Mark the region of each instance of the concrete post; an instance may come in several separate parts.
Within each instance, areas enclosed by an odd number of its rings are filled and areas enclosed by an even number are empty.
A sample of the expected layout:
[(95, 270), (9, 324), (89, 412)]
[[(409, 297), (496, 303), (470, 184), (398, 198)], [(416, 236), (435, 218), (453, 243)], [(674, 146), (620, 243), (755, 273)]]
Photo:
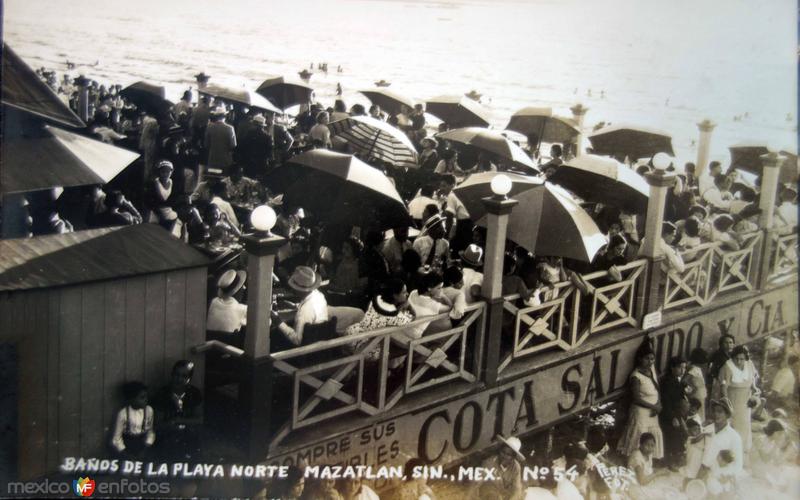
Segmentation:
[(90, 80), (83, 75), (81, 75), (74, 80), (74, 84), (78, 86), (78, 106), (77, 113), (80, 119), (85, 123), (86, 123), (89, 117), (89, 88)]
[(502, 286), (503, 264), (508, 223), (508, 219), (513, 209), (519, 202), (502, 196), (484, 198), (483, 203), (487, 210), (487, 234), (482, 295), (487, 302), (487, 316), (485, 338), (485, 348), (484, 381), (488, 384), (493, 384), (497, 381), (502, 330), (503, 308)]
[(584, 153), (583, 138), (584, 140), (584, 128), (583, 130), (585, 116), (589, 109), (579, 103), (570, 108), (573, 115), (573, 118), (579, 130), (579, 134), (576, 138), (576, 147), (575, 156), (582, 156)]
[(272, 398), (272, 360), (270, 356), (270, 319), (272, 303), (272, 274), (276, 253), (285, 243), (285, 239), (268, 233), (256, 233), (242, 237), (247, 254), (248, 266), (248, 300), (247, 323), (244, 345), (244, 372), (239, 396), (243, 418), (244, 442), (251, 460), (262, 461), (266, 457), (270, 435), (270, 413)]
[(757, 250), (755, 258), (759, 271), (756, 284), (759, 289), (764, 288), (768, 281), (770, 273), (770, 259), (773, 247), (772, 239), (775, 232), (773, 228), (774, 215), (778, 193), (780, 168), (781, 159), (778, 154), (773, 152), (761, 157), (763, 166), (761, 178), (761, 189), (759, 199), (759, 206), (761, 210), (759, 225), (764, 231), (764, 240)]
[(644, 305), (644, 312), (650, 313), (662, 306), (661, 287), (664, 277), (661, 270), (661, 264), (665, 258), (661, 253), (660, 247), (662, 227), (665, 210), (665, 204), (668, 190), (675, 184), (676, 176), (661, 170), (656, 170), (644, 176), (650, 186), (647, 214), (645, 226), (645, 235), (640, 252), (649, 262), (647, 286), (639, 287), (641, 299), (639, 303)]
[(700, 177), (708, 166), (709, 161), (711, 138), (712, 132), (716, 125), (711, 120), (706, 119), (697, 124), (700, 133), (697, 148), (696, 171), (696, 177)]

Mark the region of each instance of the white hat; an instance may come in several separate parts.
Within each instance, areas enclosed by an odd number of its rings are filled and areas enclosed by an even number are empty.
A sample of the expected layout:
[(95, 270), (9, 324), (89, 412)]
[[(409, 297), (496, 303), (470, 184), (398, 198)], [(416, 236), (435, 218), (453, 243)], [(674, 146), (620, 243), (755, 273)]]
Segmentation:
[(519, 438), (512, 436), (508, 438), (498, 435), (498, 439), (502, 442), (515, 453), (516, 457), (519, 461), (524, 462), (526, 457), (520, 452), (522, 444)]

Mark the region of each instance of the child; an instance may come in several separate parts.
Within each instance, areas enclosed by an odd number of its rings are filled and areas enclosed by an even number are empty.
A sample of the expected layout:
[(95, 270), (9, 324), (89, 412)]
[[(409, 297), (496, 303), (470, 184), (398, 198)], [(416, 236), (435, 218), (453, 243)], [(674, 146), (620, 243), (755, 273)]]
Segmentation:
[(684, 469), (684, 488), (690, 480), (697, 478), (702, 464), (703, 454), (705, 447), (706, 436), (702, 433), (701, 424), (696, 418), (688, 418), (686, 424), (688, 436), (685, 442), (686, 452), (686, 463)]
[(689, 410), (686, 419), (687, 425), (689, 420), (695, 420), (701, 427), (705, 420), (701, 410), (703, 407), (703, 403), (699, 399), (691, 396), (688, 400), (689, 406)]
[(666, 471), (662, 470), (663, 471), (653, 472), (653, 456), (656, 446), (656, 441), (655, 437), (652, 433), (646, 432), (641, 435), (639, 442), (639, 448), (633, 451), (629, 457), (627, 466), (635, 472), (637, 481), (640, 486), (646, 486), (659, 476), (665, 475)]
[(734, 453), (730, 450), (725, 449), (720, 451), (717, 457), (718, 468), (717, 473), (707, 479), (707, 491), (713, 495), (719, 495), (728, 492), (737, 492), (736, 481), (738, 473), (733, 465), (735, 461)]
[(113, 436), (111, 444), (114, 450), (126, 458), (142, 458), (155, 442), (155, 435), (153, 427), (154, 415), (153, 408), (148, 405), (147, 387), (142, 382), (129, 382), (122, 388), (127, 405), (118, 412), (113, 432)]

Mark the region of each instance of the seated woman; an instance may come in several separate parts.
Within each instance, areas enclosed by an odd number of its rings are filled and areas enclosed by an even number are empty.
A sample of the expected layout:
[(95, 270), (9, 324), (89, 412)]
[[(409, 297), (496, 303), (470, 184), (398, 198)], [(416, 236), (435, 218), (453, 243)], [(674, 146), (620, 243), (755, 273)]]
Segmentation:
[(646, 432), (639, 437), (639, 447), (631, 453), (628, 459), (628, 468), (634, 471), (638, 486), (631, 489), (630, 493), (633, 498), (649, 498), (652, 493), (648, 486), (656, 479), (667, 474), (668, 470), (653, 471), (653, 455), (656, 448), (656, 439), (653, 434)]
[(173, 188), (173, 182), (171, 177), (174, 170), (172, 163), (166, 160), (161, 160), (157, 166), (157, 176), (151, 181), (150, 192), (150, 201), (153, 211), (154, 222), (156, 222), (169, 231), (172, 231), (175, 226), (177, 219), (177, 214), (173, 209), (170, 202)]
[[(380, 286), (380, 292), (371, 300), (366, 313), (360, 322), (350, 326), (344, 332), (346, 336), (350, 336), (389, 327), (406, 325), (415, 319), (415, 313), (408, 301), (408, 292), (405, 284), (400, 278), (390, 278)], [(370, 343), (372, 339), (355, 340), (348, 348), (352, 353), (358, 352)], [(380, 360), (381, 348), (379, 343), (365, 355), (368, 360), (375, 361)]]
[(123, 393), (126, 404), (117, 414), (112, 434), (111, 446), (120, 456), (126, 459), (141, 459), (146, 456), (148, 452), (155, 442), (156, 436), (154, 430), (154, 409), (148, 405), (148, 399), (147, 386), (140, 382), (127, 382), (123, 387)]
[[(434, 316), (450, 311), (454, 305), (443, 292), (444, 281), (442, 275), (435, 271), (431, 271), (423, 275), (418, 289), (411, 292), (408, 299), (415, 312), (417, 317)], [(414, 337), (419, 338), (423, 332), (436, 332), (448, 330), (453, 326), (451, 321), (448, 317), (435, 320), (426, 325), (424, 324), (417, 328)]]
[(229, 222), (226, 215), (221, 212), (219, 207), (214, 203), (210, 203), (206, 211), (206, 223), (209, 229), (209, 237), (208, 242), (213, 245), (220, 246), (226, 246), (236, 241), (242, 235), (237, 227)]

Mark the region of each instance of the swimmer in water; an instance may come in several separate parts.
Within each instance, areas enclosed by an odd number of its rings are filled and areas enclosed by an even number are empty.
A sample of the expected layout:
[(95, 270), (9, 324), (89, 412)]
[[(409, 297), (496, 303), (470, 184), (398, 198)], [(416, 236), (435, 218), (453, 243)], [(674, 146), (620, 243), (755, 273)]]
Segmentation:
[(336, 89), (337, 96), (339, 96), (341, 97), (343, 93), (342, 87), (340, 83), (337, 83), (337, 91)]
[(605, 94), (604, 90), (601, 90), (600, 94), (600, 98), (603, 99), (605, 98)]
[(665, 106), (669, 106), (670, 102), (670, 98), (667, 98), (665, 101)]

